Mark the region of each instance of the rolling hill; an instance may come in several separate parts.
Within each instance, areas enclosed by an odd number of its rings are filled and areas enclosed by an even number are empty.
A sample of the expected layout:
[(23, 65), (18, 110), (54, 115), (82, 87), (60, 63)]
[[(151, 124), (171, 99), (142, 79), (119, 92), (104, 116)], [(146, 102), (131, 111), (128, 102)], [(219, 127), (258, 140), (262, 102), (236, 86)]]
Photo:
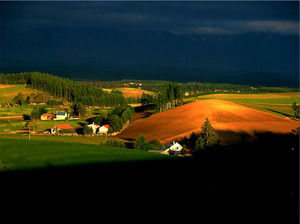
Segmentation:
[(299, 122), (293, 121), (287, 118), (283, 118), (269, 113), (257, 110), (223, 100), (209, 99), (211, 100), (202, 100), (194, 102), (160, 113), (156, 114), (144, 119), (139, 120), (133, 123), (118, 136), (120, 138), (135, 139), (139, 133), (145, 135), (148, 140), (157, 139), (163, 142), (167, 142), (176, 139), (189, 135), (193, 132), (199, 132), (202, 124), (207, 117), (210, 120), (215, 129), (220, 130), (241, 131), (251, 133), (255, 130), (263, 132), (268, 131), (276, 133), (287, 133), (299, 126)]

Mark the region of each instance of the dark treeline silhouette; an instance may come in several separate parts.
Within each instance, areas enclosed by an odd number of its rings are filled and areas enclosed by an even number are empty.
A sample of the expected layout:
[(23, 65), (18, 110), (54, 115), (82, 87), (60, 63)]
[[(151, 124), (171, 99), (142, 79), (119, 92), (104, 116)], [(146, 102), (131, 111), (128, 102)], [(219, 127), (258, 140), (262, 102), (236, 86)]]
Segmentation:
[[(254, 86), (237, 84), (227, 83), (218, 83), (196, 82), (176, 82), (180, 84), (185, 92), (191, 92), (191, 91), (195, 92), (199, 91), (201, 93), (209, 93), (214, 92), (217, 90), (220, 92), (230, 92), (234, 93), (238, 91), (242, 93), (270, 93), (291, 92), (295, 92), (299, 91), (299, 88), (283, 87), (269, 87), (253, 85)], [(121, 80), (117, 81), (104, 81), (86, 82), (101, 88), (112, 88), (123, 87), (127, 86), (136, 88), (139, 87), (139, 83), (142, 83), (142, 87), (143, 89), (156, 92), (160, 88), (162, 84), (168, 83), (168, 81), (162, 80)]]
[(65, 99), (65, 100), (73, 102), (79, 102), (85, 105), (110, 106), (122, 105), (126, 103), (125, 99), (122, 93), (118, 91), (113, 91), (110, 93), (105, 92), (101, 89), (91, 85), (55, 76), (46, 73), (34, 72), (26, 72), (22, 73), (0, 74), (0, 83), (7, 84), (25, 84), (30, 87), (36, 89), (46, 92), (56, 97)]

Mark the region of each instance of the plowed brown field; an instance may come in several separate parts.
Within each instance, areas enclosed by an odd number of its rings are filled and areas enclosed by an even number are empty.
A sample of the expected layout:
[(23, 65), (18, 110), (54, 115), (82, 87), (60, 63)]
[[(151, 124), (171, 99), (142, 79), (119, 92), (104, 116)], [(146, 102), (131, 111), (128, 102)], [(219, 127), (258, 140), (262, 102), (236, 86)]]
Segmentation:
[(214, 100), (202, 100), (191, 103), (163, 112), (156, 114), (144, 119), (137, 120), (121, 133), (118, 137), (135, 139), (138, 134), (144, 134), (148, 140), (157, 139), (166, 142), (186, 136), (190, 135), (193, 132), (199, 132), (205, 118), (209, 118), (215, 129), (220, 130), (241, 131), (249, 133), (253, 133), (254, 130), (259, 131), (270, 131), (276, 133), (287, 133), (296, 128), (299, 127), (299, 122), (290, 120), (290, 119), (281, 117), (265, 112), (257, 110), (226, 101), (212, 99)]
[(133, 88), (126, 87), (122, 88), (118, 88), (117, 90), (121, 91), (123, 93), (124, 97), (141, 97), (143, 93), (151, 95), (154, 95), (154, 93), (149, 91), (136, 88)]

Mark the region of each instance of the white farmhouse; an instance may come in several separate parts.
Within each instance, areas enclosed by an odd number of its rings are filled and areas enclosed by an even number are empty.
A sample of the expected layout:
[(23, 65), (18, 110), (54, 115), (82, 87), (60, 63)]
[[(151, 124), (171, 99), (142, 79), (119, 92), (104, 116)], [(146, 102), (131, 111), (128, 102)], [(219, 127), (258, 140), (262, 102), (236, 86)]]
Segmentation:
[(66, 120), (68, 117), (68, 113), (66, 112), (57, 112), (55, 117), (54, 120)]
[(93, 134), (96, 134), (100, 126), (101, 125), (95, 124), (93, 121), (93, 123), (88, 125), (89, 128), (92, 128), (93, 132)]
[(179, 152), (184, 148), (177, 142), (173, 141), (173, 142), (166, 146), (161, 153), (162, 154), (170, 154), (170, 152)]
[(99, 130), (99, 134), (107, 134), (110, 127), (109, 125), (104, 125), (100, 127)]

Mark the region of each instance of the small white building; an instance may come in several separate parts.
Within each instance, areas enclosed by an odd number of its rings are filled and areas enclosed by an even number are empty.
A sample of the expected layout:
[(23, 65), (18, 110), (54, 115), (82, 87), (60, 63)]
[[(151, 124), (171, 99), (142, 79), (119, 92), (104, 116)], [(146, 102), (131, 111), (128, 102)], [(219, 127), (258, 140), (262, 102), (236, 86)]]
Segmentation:
[(93, 132), (93, 134), (96, 134), (100, 126), (101, 125), (95, 124), (93, 121), (93, 123), (88, 125), (89, 128), (92, 128)]
[(100, 127), (99, 130), (99, 134), (107, 134), (110, 126), (108, 125), (104, 125)]
[(54, 120), (66, 120), (67, 119), (69, 114), (66, 112), (57, 112), (55, 117)]
[(175, 152), (179, 152), (184, 148), (177, 142), (173, 141), (173, 142), (166, 146), (161, 153), (162, 154), (170, 154), (170, 151)]

